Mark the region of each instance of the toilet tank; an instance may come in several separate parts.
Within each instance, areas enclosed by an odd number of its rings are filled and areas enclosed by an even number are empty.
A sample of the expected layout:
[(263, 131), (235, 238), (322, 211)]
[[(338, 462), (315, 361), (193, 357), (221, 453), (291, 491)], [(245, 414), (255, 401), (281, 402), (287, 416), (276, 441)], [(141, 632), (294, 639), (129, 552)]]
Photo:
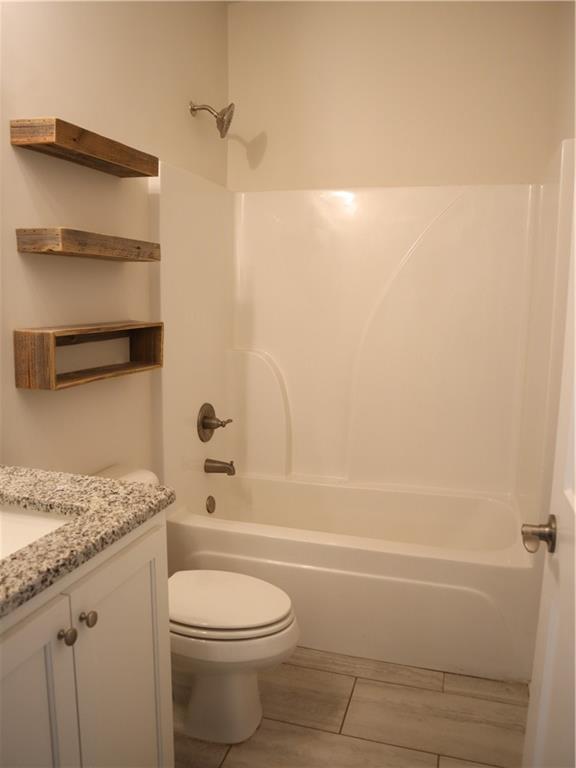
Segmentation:
[(116, 464), (105, 468), (95, 474), (96, 476), (125, 481), (130, 482), (137, 482), (149, 485), (159, 485), (159, 478), (151, 470), (131, 467), (128, 465), (122, 465)]

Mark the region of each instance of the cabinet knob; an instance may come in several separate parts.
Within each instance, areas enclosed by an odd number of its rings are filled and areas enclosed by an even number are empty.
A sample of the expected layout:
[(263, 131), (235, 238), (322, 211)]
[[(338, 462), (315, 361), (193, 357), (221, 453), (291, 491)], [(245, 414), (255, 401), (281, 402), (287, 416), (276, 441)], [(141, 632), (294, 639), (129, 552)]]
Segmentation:
[(78, 634), (77, 630), (74, 628), (70, 628), (68, 629), (62, 629), (57, 633), (57, 638), (64, 641), (67, 646), (73, 646), (77, 640)]
[(82, 612), (79, 616), (80, 621), (85, 623), (88, 628), (91, 628), (95, 626), (98, 620), (98, 614), (96, 610), (92, 610), (88, 612)]

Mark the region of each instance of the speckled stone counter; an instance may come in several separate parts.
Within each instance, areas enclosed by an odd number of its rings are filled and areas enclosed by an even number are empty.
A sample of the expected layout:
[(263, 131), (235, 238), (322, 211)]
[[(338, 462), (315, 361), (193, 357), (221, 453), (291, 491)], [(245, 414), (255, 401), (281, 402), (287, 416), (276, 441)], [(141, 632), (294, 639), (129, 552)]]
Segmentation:
[(4, 616), (145, 522), (173, 502), (175, 498), (174, 492), (168, 488), (96, 477), (0, 465), (0, 503), (16, 504), (24, 508), (65, 516), (70, 519), (64, 525), (0, 561), (0, 617)]

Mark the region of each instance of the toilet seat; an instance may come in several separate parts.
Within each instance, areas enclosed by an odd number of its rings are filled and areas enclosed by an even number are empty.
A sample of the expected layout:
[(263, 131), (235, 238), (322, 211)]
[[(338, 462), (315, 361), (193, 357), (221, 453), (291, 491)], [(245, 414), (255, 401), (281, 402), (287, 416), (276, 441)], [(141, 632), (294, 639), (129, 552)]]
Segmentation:
[(294, 619), (290, 598), (284, 591), (262, 580), (244, 574), (210, 570), (178, 571), (169, 578), (169, 597), (170, 631), (185, 637), (209, 640), (240, 640), (264, 637), (278, 633), (290, 626)]
[(267, 625), (257, 627), (233, 630), (208, 628), (191, 626), (170, 620), (170, 632), (174, 633), (187, 637), (209, 640), (227, 641), (242, 640), (265, 637), (275, 634), (282, 631), (291, 625), (294, 621), (294, 614), (291, 610), (288, 615), (280, 621)]

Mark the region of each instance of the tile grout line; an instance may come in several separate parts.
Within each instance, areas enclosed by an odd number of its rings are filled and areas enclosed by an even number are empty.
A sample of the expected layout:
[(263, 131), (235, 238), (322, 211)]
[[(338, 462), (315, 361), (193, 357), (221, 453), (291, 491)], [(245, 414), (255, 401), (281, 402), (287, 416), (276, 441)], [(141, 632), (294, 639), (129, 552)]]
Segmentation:
[(283, 720), (264, 714), (263, 720), (267, 720), (285, 725), (299, 727), (315, 731), (322, 733), (336, 735), (340, 735), (339, 731), (331, 730), (325, 728), (321, 728), (317, 726), (304, 724), (300, 722), (296, 722), (287, 720)]
[(346, 717), (348, 713), (356, 686), (358, 678), (354, 676), (354, 679), (349, 698), (343, 716), (338, 733), (342, 735), (342, 731)]
[[(417, 686), (373, 679), (358, 675), (357, 679), (377, 684), (403, 688), (438, 694), (444, 693), (448, 696), (453, 696), (489, 702), (493, 704), (500, 704), (517, 708), (527, 709), (528, 703), (521, 703), (516, 701), (504, 700), (501, 698), (489, 698), (485, 696), (480, 696), (472, 692), (448, 691), (444, 690), (444, 686), (439, 689), (425, 688)], [(339, 674), (337, 673), (327, 673), (330, 674)]]
[(218, 766), (218, 768), (224, 768), (224, 764), (232, 748), (232, 745), (228, 745), (228, 746), (224, 755), (221, 761)]
[[(424, 668), (414, 667), (407, 665), (398, 665), (411, 669), (438, 673), (441, 677), (440, 688), (409, 682), (403, 682), (375, 677), (360, 673), (336, 671), (325, 666), (315, 665), (313, 661), (309, 663), (295, 662), (289, 659), (284, 663), (292, 667), (313, 670), (346, 677), (355, 677), (359, 679), (420, 690), (446, 693), (451, 695), (467, 697), (522, 707), (527, 707), (529, 703), (516, 699), (505, 699), (500, 696), (490, 696), (486, 694), (479, 695), (478, 693), (469, 691), (446, 690), (447, 676), (452, 675), (456, 677), (468, 677), (482, 681), (505, 684), (509, 682), (523, 685), (528, 684), (516, 681), (509, 681), (462, 674)], [(362, 657), (348, 657), (360, 659)], [(385, 664), (389, 662), (381, 662)]]
[[(436, 753), (418, 748), (395, 744), (396, 743), (382, 741), (352, 734), (346, 734), (319, 728), (318, 727), (280, 720), (269, 716), (264, 716), (262, 721), (266, 720), (284, 725), (300, 728), (338, 737), (341, 736), (346, 739), (351, 739), (356, 741), (365, 742), (372, 744), (380, 744), (384, 746), (391, 747), (402, 750), (424, 754), (434, 757), (438, 756)], [(496, 766), (479, 764), (480, 768), (504, 768), (501, 766)], [(453, 756), (452, 759), (460, 759)]]
[[(491, 677), (486, 677), (476, 674), (469, 674), (461, 672), (453, 672), (430, 667), (421, 667), (413, 665), (387, 661), (365, 657), (353, 656), (349, 654), (335, 654), (333, 655), (355, 660), (366, 661), (377, 664), (383, 664), (389, 666), (424, 672), (438, 673), (445, 677), (449, 674), (460, 678), (465, 677), (485, 681), (505, 684), (509, 683), (530, 686), (530, 680), (514, 680), (502, 679)], [(300, 666), (321, 671), (332, 671), (318, 667), (300, 663), (291, 665), (296, 666)], [(315, 651), (331, 655), (331, 652), (326, 652), (304, 646), (298, 646), (296, 647), (304, 650)], [(348, 676), (356, 676), (349, 673), (344, 673), (334, 672), (334, 674), (348, 674)], [(286, 663), (290, 664), (290, 658)], [(364, 677), (361, 675), (355, 675), (359, 677)], [(421, 687), (419, 686), (409, 686), (412, 687)]]
[(478, 763), (477, 761), (453, 756), (447, 755), (440, 753), (438, 756), (439, 761), (444, 758), (451, 760), (463, 760), (468, 763), (472, 766), (478, 766), (478, 768), (504, 768), (504, 766), (499, 765), (491, 763)]
[(367, 661), (379, 664), (383, 664), (391, 666), (427, 672), (432, 672), (444, 674), (444, 670), (430, 667), (420, 667), (415, 665), (403, 664), (397, 662), (385, 661), (368, 657), (361, 657), (348, 654), (333, 653), (329, 651), (324, 651), (306, 646), (296, 646), (300, 649), (322, 653), (329, 655), (333, 655), (355, 660), (359, 659), (363, 661)]
[(283, 662), (282, 666), (288, 666), (297, 669), (307, 669), (312, 671), (316, 671), (323, 672), (327, 674), (336, 675), (351, 678), (358, 677), (354, 674), (349, 672), (340, 672), (314, 666), (303, 665), (299, 664), (292, 663), (290, 659), (286, 660), (288, 661)]
[[(409, 688), (414, 688), (418, 690), (437, 692), (443, 692), (443, 682), (440, 688), (418, 685), (411, 683), (396, 682), (368, 676), (361, 674), (355, 674), (343, 672), (339, 672), (319, 667), (300, 664), (296, 664), (288, 660), (283, 665), (301, 669), (308, 669), (313, 671), (317, 671), (332, 675), (336, 675), (349, 678), (353, 677), (357, 679)], [(470, 694), (461, 694), (465, 696)]]
[[(438, 761), (442, 758), (446, 758), (452, 760), (458, 760), (471, 763), (472, 765), (476, 765), (480, 768), (506, 768), (501, 766), (491, 763), (478, 763), (475, 761), (471, 761), (467, 758), (463, 758), (458, 755), (446, 755), (433, 752), (420, 748), (413, 747), (393, 742), (379, 740), (374, 738), (367, 738), (369, 737), (343, 733), (337, 734), (332, 733), (337, 736), (341, 736), (345, 738), (351, 738), (356, 740), (385, 746), (408, 751), (415, 752), (436, 757)], [(310, 728), (312, 731), (317, 729)]]

